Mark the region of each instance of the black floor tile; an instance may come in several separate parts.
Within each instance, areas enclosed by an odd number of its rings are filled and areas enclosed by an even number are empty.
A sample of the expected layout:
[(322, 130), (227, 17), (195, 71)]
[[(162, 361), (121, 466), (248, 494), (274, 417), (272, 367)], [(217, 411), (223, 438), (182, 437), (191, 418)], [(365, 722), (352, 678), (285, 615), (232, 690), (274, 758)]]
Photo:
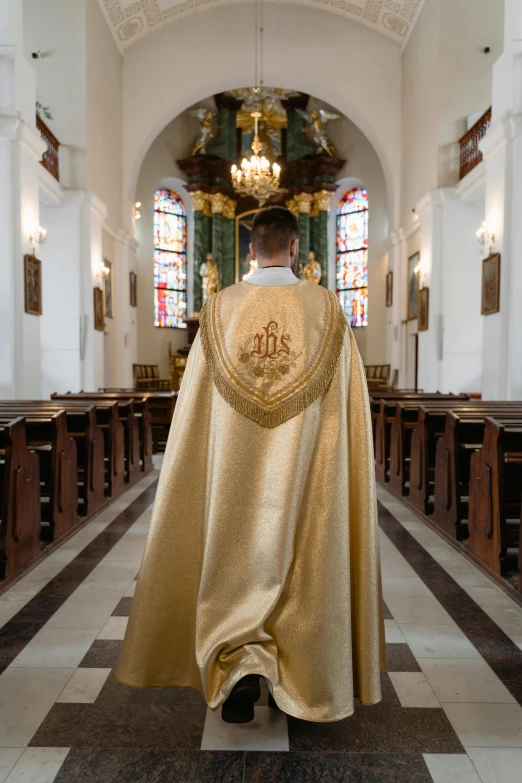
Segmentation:
[(93, 644), (80, 663), (78, 667), (85, 668), (115, 668), (118, 662), (123, 642), (119, 640), (95, 640)]
[(73, 748), (69, 753), (54, 783), (243, 783), (244, 754), (240, 752), (213, 752), (139, 748), (121, 750), (113, 748), (107, 749)]
[(130, 616), (130, 609), (132, 604), (133, 598), (129, 597), (123, 597), (120, 601), (115, 609), (112, 614), (112, 616), (122, 616), (126, 617)]
[(432, 779), (421, 755), (405, 754), (381, 754), (377, 755), (354, 753), (295, 753), (261, 753), (246, 752), (244, 783), (432, 783)]
[(404, 644), (386, 644), (387, 660), (387, 670), (390, 672), (420, 672), (421, 668), (408, 645)]

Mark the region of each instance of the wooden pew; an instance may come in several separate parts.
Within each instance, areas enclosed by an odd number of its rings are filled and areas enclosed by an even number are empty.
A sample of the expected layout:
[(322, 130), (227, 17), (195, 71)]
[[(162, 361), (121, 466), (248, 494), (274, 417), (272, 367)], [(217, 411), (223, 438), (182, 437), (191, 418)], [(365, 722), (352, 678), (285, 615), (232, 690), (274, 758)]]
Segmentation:
[[(442, 436), (437, 442), (436, 446), (434, 492), (434, 522), (452, 538), (462, 538), (468, 533), (467, 528), (464, 524), (469, 514), (469, 485), (471, 456), (483, 446), (485, 427), (485, 414), (483, 408), (480, 415), (461, 411), (447, 412)], [(505, 411), (496, 413), (495, 418), (500, 420), (520, 415), (522, 408), (520, 404), (510, 403)]]
[(178, 394), (178, 392), (170, 391), (153, 391), (147, 392), (125, 389), (100, 389), (98, 394), (103, 394), (104, 398), (123, 399), (135, 398), (136, 399), (143, 399), (148, 401), (148, 408), (151, 418), (153, 449), (154, 453), (164, 450), (168, 436)]
[(520, 559), (520, 526), (522, 486), (522, 416), (512, 421), (498, 421), (492, 418), (487, 418), (485, 424), (484, 442), (481, 449), (472, 454), (470, 470), (469, 531), (468, 547), (470, 552), (492, 572), (496, 574), (505, 574), (505, 560), (508, 547), (519, 547)]
[(140, 394), (123, 394), (80, 391), (82, 392), (73, 394), (69, 392), (65, 395), (53, 395), (53, 399), (82, 400), (87, 400), (97, 404), (112, 404), (116, 402), (118, 406), (118, 415), (125, 428), (125, 466), (127, 483), (138, 479), (140, 471), (146, 472), (152, 468), (152, 455), (153, 451), (152, 438), (152, 421), (148, 398)]
[[(89, 516), (105, 503), (105, 435), (98, 423), (99, 412), (95, 405), (87, 403), (71, 405), (65, 402), (60, 404), (51, 400), (24, 400), (20, 401), (4, 400), (0, 402), (0, 411), (6, 414), (17, 415), (16, 411), (36, 415), (52, 415), (62, 410), (66, 412), (68, 434), (76, 443), (78, 466), (78, 513), (82, 516)], [(123, 431), (120, 423), (121, 435), (121, 465), (119, 469), (123, 489)], [(111, 494), (109, 485), (107, 494)]]
[(372, 417), (375, 418), (375, 445), (376, 475), (377, 479), (383, 482), (389, 482), (391, 434), (392, 434), (392, 425), (395, 419), (397, 404), (409, 402), (420, 404), (421, 401), (427, 401), (436, 400), (442, 402), (446, 400), (467, 400), (466, 395), (444, 395), (436, 393), (393, 392), (385, 393), (377, 393), (371, 396)]
[(397, 407), (396, 416), (391, 430), (390, 486), (397, 494), (404, 495), (408, 494), (410, 502), (424, 513), (428, 514), (431, 510), (430, 500), (431, 490), (434, 484), (437, 439), (443, 436), (447, 410), (455, 410), (472, 417), (483, 412), (483, 416), (499, 414), (512, 410), (513, 403), (503, 401), (497, 402), (459, 400), (453, 401), (432, 400), (416, 408), (414, 403), (400, 403)]
[[(41, 540), (53, 541), (61, 537), (78, 523), (78, 483), (77, 450), (75, 441), (68, 435), (65, 410), (47, 415), (37, 412), (24, 411), (26, 444), (31, 451), (37, 454), (39, 461), (41, 516), (42, 523)], [(0, 426), (5, 426), (12, 418), (12, 414), (4, 412), (0, 409)]]
[(25, 437), (25, 421), (23, 417), (18, 417), (8, 423), (0, 425), (0, 490), (1, 494), (0, 529), (0, 578), (11, 576), (23, 566), (31, 562), (40, 553), (40, 489), (39, 460), (37, 455), (28, 449)]

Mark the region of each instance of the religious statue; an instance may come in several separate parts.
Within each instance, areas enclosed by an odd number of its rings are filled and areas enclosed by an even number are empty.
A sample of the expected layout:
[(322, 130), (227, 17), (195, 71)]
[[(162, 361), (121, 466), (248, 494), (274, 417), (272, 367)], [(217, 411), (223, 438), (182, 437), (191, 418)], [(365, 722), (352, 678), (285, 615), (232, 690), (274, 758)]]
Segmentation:
[(315, 284), (319, 284), (322, 276), (322, 270), (320, 264), (316, 259), (313, 251), (308, 252), (308, 263), (302, 269), (300, 277), (301, 279), (309, 281)]
[(199, 272), (202, 279), (203, 302), (205, 301), (213, 294), (220, 290), (219, 271), (218, 266), (214, 260), (212, 253), (208, 253), (206, 257), (206, 261), (201, 264)]
[(253, 258), (251, 254), (247, 253), (246, 261), (249, 265), (249, 271), (242, 276), (243, 281), (248, 281), (252, 275), (254, 271), (258, 268), (257, 260)]
[(206, 155), (209, 142), (213, 139), (215, 132), (218, 127), (216, 120), (216, 114), (211, 109), (200, 108), (190, 111), (190, 114), (200, 121), (200, 132), (192, 151), (193, 156), (198, 154)]
[(307, 125), (305, 131), (310, 134), (313, 141), (317, 148), (317, 153), (324, 151), (329, 155), (333, 156), (335, 152), (333, 145), (329, 144), (325, 128), (326, 123), (331, 120), (338, 119), (340, 115), (328, 112), (322, 109), (315, 109), (307, 111), (296, 109), (300, 116), (306, 121)]

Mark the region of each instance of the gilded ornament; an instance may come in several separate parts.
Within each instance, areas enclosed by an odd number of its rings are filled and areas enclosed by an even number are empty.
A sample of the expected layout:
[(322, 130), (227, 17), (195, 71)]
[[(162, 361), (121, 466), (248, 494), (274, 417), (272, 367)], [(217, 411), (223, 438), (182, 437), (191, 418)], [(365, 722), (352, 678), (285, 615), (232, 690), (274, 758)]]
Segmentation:
[(223, 214), (225, 218), (230, 219), (234, 219), (237, 202), (231, 198), (227, 197), (226, 202), (223, 209)]
[(316, 206), (319, 211), (325, 211), (329, 212), (330, 210), (333, 197), (333, 193), (329, 191), (323, 190), (319, 192), (314, 194), (314, 202)]
[(210, 195), (202, 191), (195, 191), (190, 193), (193, 211), (204, 211), (207, 204)]
[(299, 214), (299, 207), (295, 197), (293, 197), (293, 198), (287, 201), (286, 204), (287, 209), (289, 209), (297, 218)]
[(297, 205), (299, 213), (309, 214), (311, 207), (313, 199), (312, 194), (303, 192), (296, 195), (295, 197), (295, 201)]
[(315, 284), (319, 284), (322, 276), (322, 270), (320, 264), (316, 259), (313, 251), (308, 252), (308, 262), (302, 270), (300, 275), (301, 279), (306, 280)]
[(199, 108), (188, 112), (200, 122), (200, 131), (192, 150), (192, 156), (199, 154), (206, 155), (209, 143), (213, 139), (218, 128), (216, 113), (209, 109), (203, 108)]
[(211, 206), (212, 214), (223, 214), (228, 198), (229, 197), (222, 193), (213, 193), (215, 194), (210, 194), (209, 198)]
[(304, 130), (311, 138), (317, 149), (317, 153), (325, 152), (332, 157), (335, 152), (334, 146), (330, 144), (327, 137), (325, 127), (327, 122), (333, 120), (338, 119), (340, 115), (329, 112), (322, 109), (313, 109), (310, 111), (305, 111), (297, 109), (298, 114), (306, 121), (307, 125)]

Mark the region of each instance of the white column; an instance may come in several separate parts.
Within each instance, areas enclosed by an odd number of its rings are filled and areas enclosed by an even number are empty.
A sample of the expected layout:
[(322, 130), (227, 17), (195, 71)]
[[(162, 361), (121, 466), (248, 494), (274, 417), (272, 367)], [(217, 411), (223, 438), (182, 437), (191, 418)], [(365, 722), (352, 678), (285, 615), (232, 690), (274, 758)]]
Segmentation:
[(134, 383), (132, 366), (137, 362), (137, 307), (130, 306), (130, 272), (136, 273), (136, 253), (139, 245), (135, 238), (121, 230), (118, 242), (118, 257), (117, 262), (119, 283), (115, 292), (115, 324), (117, 328), (116, 383), (117, 387), (133, 387)]
[(439, 391), (441, 379), (443, 309), (443, 202), (441, 190), (431, 190), (423, 197), (416, 207), (416, 213), (420, 219), (421, 231), (421, 246), (420, 251), (421, 269), (419, 279), (419, 287), (429, 287), (429, 329), (419, 333), (418, 386), (426, 392)]
[(104, 384), (104, 333), (94, 329), (94, 287), (103, 287), (101, 273), (101, 268), (103, 263), (102, 236), (103, 223), (107, 215), (107, 209), (105, 205), (93, 192), (86, 192), (83, 206), (81, 244), (81, 265), (80, 274), (82, 333), (81, 356), (81, 388), (90, 391), (96, 390)]
[(495, 65), (493, 73), (493, 125), (481, 145), (486, 163), (486, 222), (495, 235), (494, 251), (501, 253), (500, 295), (500, 313), (484, 316), (483, 373), (483, 395), (485, 399), (522, 399), (522, 180), (522, 8), (519, 0), (505, 0), (506, 25), (505, 30), (505, 50)]
[[(39, 162), (47, 147), (35, 129), (35, 95), (33, 71), (23, 57), (22, 3), (17, 0), (0, 0), (0, 271), (0, 332), (2, 343), (0, 354), (0, 397), (40, 397), (40, 316), (25, 314), (24, 299), (24, 254), (31, 252), (30, 236), (35, 227), (40, 223), (38, 186)], [(45, 270), (43, 270), (43, 286), (45, 286)]]

